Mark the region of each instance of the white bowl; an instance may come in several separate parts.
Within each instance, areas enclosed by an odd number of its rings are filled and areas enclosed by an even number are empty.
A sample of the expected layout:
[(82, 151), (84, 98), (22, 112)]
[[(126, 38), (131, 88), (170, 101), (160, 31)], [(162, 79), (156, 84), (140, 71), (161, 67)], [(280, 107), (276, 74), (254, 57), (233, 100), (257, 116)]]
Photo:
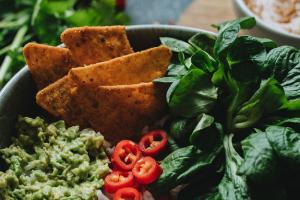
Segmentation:
[(284, 30), (277, 27), (271, 23), (266, 22), (253, 13), (247, 6), (244, 1), (245, 0), (233, 0), (233, 4), (235, 12), (238, 17), (251, 16), (252, 16), (256, 17), (256, 21), (257, 23), (256, 27), (248, 31), (252, 34), (259, 37), (263, 37), (272, 39), (278, 43), (280, 45), (289, 45), (294, 46), (298, 48), (300, 48), (300, 35), (295, 34)]

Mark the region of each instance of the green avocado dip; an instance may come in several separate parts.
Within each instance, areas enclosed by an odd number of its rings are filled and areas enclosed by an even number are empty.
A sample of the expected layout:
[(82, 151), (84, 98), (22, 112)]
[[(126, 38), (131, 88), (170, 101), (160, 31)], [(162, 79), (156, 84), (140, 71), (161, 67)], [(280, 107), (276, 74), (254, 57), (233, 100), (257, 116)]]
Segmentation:
[(7, 170), (4, 172), (0, 171), (0, 200), (44, 200), (48, 199), (55, 200), (92, 200), (97, 199), (96, 192), (103, 186), (103, 178), (109, 171), (108, 163), (109, 161), (105, 153), (104, 140), (103, 136), (90, 129), (80, 131), (78, 126), (66, 128), (64, 121), (59, 121), (54, 123), (48, 124), (42, 119), (38, 117), (34, 119), (26, 117), (19, 117), (17, 125), (18, 136), (9, 147), (0, 149), (0, 155), (6, 163)]

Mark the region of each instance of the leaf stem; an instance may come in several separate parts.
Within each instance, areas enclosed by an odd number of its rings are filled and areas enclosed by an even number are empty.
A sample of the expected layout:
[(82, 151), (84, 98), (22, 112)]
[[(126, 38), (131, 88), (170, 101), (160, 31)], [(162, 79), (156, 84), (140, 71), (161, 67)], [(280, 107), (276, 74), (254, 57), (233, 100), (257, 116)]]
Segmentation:
[(28, 20), (28, 16), (26, 15), (23, 16), (18, 19), (19, 20), (13, 21), (1, 21), (0, 24), (0, 29), (5, 29), (14, 28), (20, 26), (21, 26)]
[[(21, 27), (16, 34), (11, 45), (10, 46), (10, 50), (14, 50), (18, 48), (22, 43), (24, 37), (28, 29), (29, 28), (25, 25)], [(5, 78), (5, 76), (7, 73), (9, 69), (12, 62), (12, 58), (8, 55), (6, 55), (1, 65), (0, 70), (0, 86), (3, 86)]]

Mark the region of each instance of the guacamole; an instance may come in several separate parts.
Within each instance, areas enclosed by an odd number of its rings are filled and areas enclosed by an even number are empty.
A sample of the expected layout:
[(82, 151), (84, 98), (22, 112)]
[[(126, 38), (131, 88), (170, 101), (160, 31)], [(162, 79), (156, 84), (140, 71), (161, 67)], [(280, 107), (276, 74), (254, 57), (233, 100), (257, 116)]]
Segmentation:
[(0, 199), (11, 200), (43, 200), (47, 199), (56, 200), (90, 200), (97, 199), (96, 194), (103, 184), (103, 177), (109, 172), (108, 161), (103, 144), (104, 140), (103, 136), (90, 129), (80, 131), (78, 126), (67, 128), (63, 120), (54, 123), (48, 124), (42, 119), (38, 117), (34, 119), (27, 117), (19, 117), (17, 125), (18, 136), (9, 147), (0, 149), (0, 155), (6, 164), (6, 171), (0, 171)]

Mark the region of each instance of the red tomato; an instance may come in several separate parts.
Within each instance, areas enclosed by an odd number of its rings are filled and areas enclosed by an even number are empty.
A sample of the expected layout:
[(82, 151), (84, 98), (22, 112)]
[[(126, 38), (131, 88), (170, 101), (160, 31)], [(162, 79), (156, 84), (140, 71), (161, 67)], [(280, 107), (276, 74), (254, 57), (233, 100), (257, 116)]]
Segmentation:
[(109, 193), (113, 193), (117, 191), (117, 190), (125, 187), (129, 187), (133, 186), (134, 182), (134, 178), (132, 172), (125, 172), (117, 171), (113, 171), (113, 172), (105, 177), (104, 184), (104, 188), (105, 192)]
[(141, 197), (141, 193), (140, 195), (139, 191), (134, 188), (130, 187), (126, 187), (126, 188), (119, 189), (114, 195), (113, 200), (140, 200), (142, 199)]
[(166, 132), (162, 130), (155, 130), (148, 133), (143, 136), (139, 143), (139, 145), (144, 155), (153, 156), (157, 155), (159, 153), (166, 148), (168, 140)]
[(159, 177), (162, 172), (162, 170), (158, 163), (152, 158), (150, 157), (144, 157), (137, 162), (132, 171), (133, 174), (136, 179), (136, 181), (142, 184), (149, 184), (153, 182)]
[(116, 168), (127, 171), (132, 169), (137, 161), (141, 158), (142, 154), (141, 151), (138, 146), (133, 141), (127, 140), (121, 140), (116, 146), (112, 155), (112, 162)]

